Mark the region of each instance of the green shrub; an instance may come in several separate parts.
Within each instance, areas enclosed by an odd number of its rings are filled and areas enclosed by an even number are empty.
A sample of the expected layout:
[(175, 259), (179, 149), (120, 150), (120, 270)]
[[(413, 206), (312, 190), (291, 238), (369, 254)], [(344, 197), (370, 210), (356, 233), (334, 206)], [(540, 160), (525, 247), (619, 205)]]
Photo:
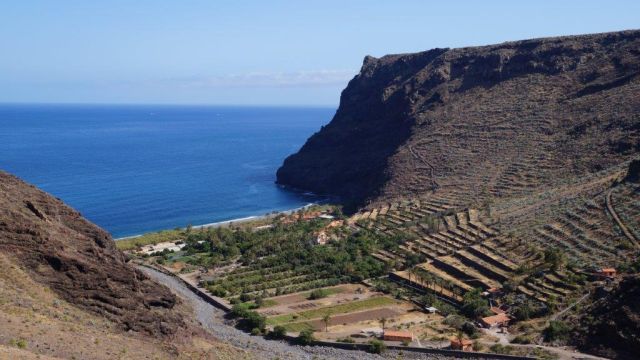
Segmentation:
[(298, 337), (296, 339), (299, 345), (311, 345), (315, 340), (312, 329), (305, 329), (300, 332)]
[(256, 336), (261, 335), (262, 332), (261, 331), (259, 328), (256, 327), (251, 330), (251, 335)]
[(545, 263), (553, 270), (557, 270), (562, 267), (562, 266), (566, 261), (566, 256), (564, 252), (558, 248), (553, 247), (545, 249), (544, 258)]
[(514, 351), (514, 347), (512, 346), (499, 344), (495, 344), (490, 347), (490, 352), (498, 354), (510, 354)]
[(557, 341), (565, 341), (568, 339), (570, 328), (568, 325), (561, 321), (551, 321), (547, 328), (543, 332), (544, 340), (548, 342)]
[(467, 321), (462, 324), (459, 329), (464, 332), (464, 333), (470, 337), (475, 339), (475, 338), (479, 337), (479, 331), (477, 327), (471, 322)]
[(323, 289), (315, 289), (311, 291), (308, 297), (308, 300), (314, 300), (326, 297), (330, 294), (329, 293), (327, 290)]
[(512, 338), (511, 343), (520, 344), (531, 344), (532, 341), (531, 338), (525, 335), (517, 335), (513, 340)]
[(487, 316), (489, 309), (489, 304), (486, 298), (482, 297), (482, 290), (477, 288), (466, 293), (463, 298), (463, 304), (461, 309), (463, 314), (473, 319), (483, 316)]
[(213, 287), (208, 287), (209, 292), (214, 296), (219, 297), (224, 297), (227, 295), (227, 291), (218, 286), (211, 286)]
[(271, 336), (272, 337), (276, 339), (283, 339), (286, 335), (287, 332), (285, 327), (281, 325), (278, 325), (274, 327), (270, 334)]
[(238, 324), (241, 328), (248, 329), (258, 328), (260, 331), (264, 331), (266, 326), (266, 317), (265, 317), (254, 311), (250, 310), (254, 304), (240, 303), (242, 304), (235, 304), (232, 308), (231, 313), (230, 313), (232, 317), (241, 319)]
[(266, 324), (266, 317), (261, 315), (254, 311), (249, 311), (247, 315), (241, 320), (241, 325), (246, 328), (257, 328), (261, 331), (264, 331)]
[(372, 353), (377, 354), (381, 354), (386, 350), (386, 346), (382, 341), (378, 340), (371, 340), (369, 343), (369, 351)]
[(339, 338), (336, 340), (337, 342), (346, 343), (354, 343), (356, 342), (352, 339), (347, 337), (343, 338)]
[(478, 351), (478, 352), (483, 350), (484, 349), (484, 345), (477, 340), (475, 341), (474, 341), (472, 346), (474, 351)]
[(243, 292), (240, 296), (240, 301), (245, 302), (247, 302), (253, 300), (253, 298), (250, 294), (244, 293)]

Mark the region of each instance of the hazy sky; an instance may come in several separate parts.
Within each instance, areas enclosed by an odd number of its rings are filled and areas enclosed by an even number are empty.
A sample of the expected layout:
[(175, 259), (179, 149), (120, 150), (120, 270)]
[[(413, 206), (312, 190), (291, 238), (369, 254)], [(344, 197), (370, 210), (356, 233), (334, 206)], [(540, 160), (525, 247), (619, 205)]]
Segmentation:
[(536, 37), (600, 32), (640, 28), (640, 1), (499, 1), (297, 1), (189, 1), (135, 0), (125, 1), (8, 0), (0, 2), (0, 102), (140, 103), (203, 104), (337, 105), (341, 89), (358, 72), (365, 55), (381, 56), (390, 53), (415, 52), (437, 47), (455, 47), (486, 44)]

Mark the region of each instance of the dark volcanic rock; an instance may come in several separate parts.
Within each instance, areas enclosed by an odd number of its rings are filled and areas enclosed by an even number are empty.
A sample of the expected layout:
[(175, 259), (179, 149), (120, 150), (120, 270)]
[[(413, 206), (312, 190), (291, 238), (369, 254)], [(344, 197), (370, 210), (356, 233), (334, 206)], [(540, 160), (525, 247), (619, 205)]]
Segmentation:
[(183, 321), (172, 311), (177, 299), (167, 288), (152, 281), (144, 274), (125, 263), (125, 256), (117, 249), (109, 234), (86, 220), (80, 214), (57, 199), (22, 181), (15, 177), (0, 171), (0, 251), (14, 258), (28, 270), (36, 280), (51, 288), (67, 301), (80, 307), (103, 315), (121, 325), (124, 330), (138, 331), (157, 336), (171, 335), (184, 326)]
[(299, 152), (287, 158), (277, 173), (277, 183), (319, 193), (342, 196), (347, 202), (362, 205), (365, 201), (414, 196), (437, 190), (449, 197), (467, 194), (467, 200), (507, 196), (543, 185), (551, 185), (619, 164), (640, 153), (640, 30), (612, 33), (528, 40), (488, 46), (453, 49), (437, 49), (414, 54), (390, 55), (380, 58), (366, 57), (361, 70), (342, 93), (339, 107), (332, 121), (311, 137)]
[(640, 182), (640, 160), (636, 159), (631, 162), (629, 166), (627, 174), (625, 178), (625, 181), (632, 182)]
[(620, 282), (619, 286), (593, 303), (590, 307), (586, 308), (578, 326), (578, 336), (573, 339), (582, 350), (587, 351), (610, 358), (621, 359), (636, 359), (640, 351), (640, 276), (636, 275), (627, 277)]

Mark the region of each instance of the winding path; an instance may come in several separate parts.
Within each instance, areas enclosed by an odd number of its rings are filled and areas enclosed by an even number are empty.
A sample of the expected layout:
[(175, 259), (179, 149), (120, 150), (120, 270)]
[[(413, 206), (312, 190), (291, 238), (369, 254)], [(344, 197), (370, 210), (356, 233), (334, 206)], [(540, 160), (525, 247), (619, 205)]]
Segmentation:
[(429, 168), (430, 172), (430, 177), (432, 184), (433, 190), (437, 190), (440, 186), (436, 180), (435, 175), (435, 170), (434, 166), (430, 163), (422, 156), (416, 152), (415, 151), (411, 145), (409, 145), (408, 148), (413, 157), (417, 159), (427, 166)]
[(627, 238), (634, 244), (636, 248), (640, 248), (640, 245), (635, 237), (629, 230), (619, 217), (615, 210), (611, 199), (612, 197), (612, 193), (614, 189), (610, 189), (606, 195), (606, 206), (608, 211), (614, 220)]

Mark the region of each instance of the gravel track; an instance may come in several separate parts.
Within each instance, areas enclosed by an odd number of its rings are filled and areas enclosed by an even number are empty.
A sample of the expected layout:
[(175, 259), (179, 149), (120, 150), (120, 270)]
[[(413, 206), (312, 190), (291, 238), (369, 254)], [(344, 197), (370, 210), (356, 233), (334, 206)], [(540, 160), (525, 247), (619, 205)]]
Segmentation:
[[(222, 341), (250, 352), (258, 359), (337, 359), (341, 360), (372, 359), (397, 359), (400, 352), (390, 350), (383, 355), (375, 355), (361, 351), (345, 350), (320, 346), (304, 346), (290, 345), (284, 341), (267, 340), (259, 336), (253, 336), (235, 328), (225, 319), (222, 311), (204, 301), (190, 290), (179, 280), (173, 277), (145, 267), (137, 267), (142, 271), (156, 281), (168, 287), (192, 307), (197, 319), (207, 331)], [(407, 352), (403, 352), (402, 359), (454, 359), (451, 357), (432, 354), (422, 354)]]

